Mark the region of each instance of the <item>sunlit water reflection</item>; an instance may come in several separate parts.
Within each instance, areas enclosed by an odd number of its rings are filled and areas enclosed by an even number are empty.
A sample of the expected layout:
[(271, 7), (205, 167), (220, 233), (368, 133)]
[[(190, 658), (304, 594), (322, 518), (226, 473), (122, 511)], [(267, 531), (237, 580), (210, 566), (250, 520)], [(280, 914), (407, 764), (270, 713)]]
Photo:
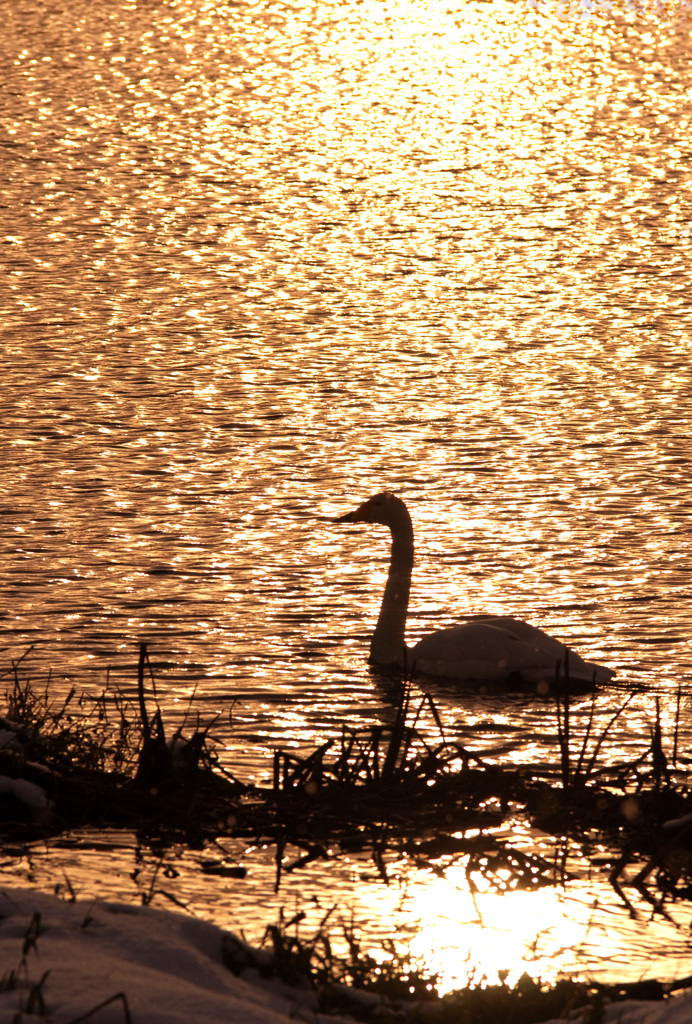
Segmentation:
[[(0, 867), (0, 884), (31, 884), (70, 897), (146, 901), (173, 909), (179, 906), (233, 930), (241, 929), (249, 942), (262, 943), (267, 924), (277, 921), (280, 910), (306, 914), (296, 933), (311, 939), (329, 914), (329, 938), (337, 955), (347, 956), (346, 933), (355, 930), (363, 950), (382, 960), (388, 942), (403, 956), (409, 951), (420, 968), (436, 975), (440, 992), (484, 980), (497, 984), (498, 972), (504, 972), (511, 986), (525, 970), (549, 983), (565, 973), (610, 982), (631, 982), (654, 977), (666, 983), (686, 975), (692, 958), (688, 904), (670, 903), (662, 916), (646, 900), (630, 890), (631, 906), (616, 898), (602, 868), (594, 867), (575, 844), (553, 844), (518, 827), (512, 840), (517, 849), (537, 850), (555, 863), (554, 884), (529, 890), (515, 886), (501, 871), (493, 880), (474, 872), (470, 890), (466, 858), (434, 861), (426, 867), (409, 858), (385, 857), (390, 884), (384, 885), (372, 861), (358, 855), (342, 855), (336, 862), (312, 864), (284, 877), (280, 893), (275, 893), (276, 868), (273, 849), (252, 849), (225, 839), (218, 848), (201, 852), (182, 847), (167, 851), (161, 858), (138, 846), (134, 838), (122, 833), (76, 834), (18, 855), (9, 851)], [(227, 866), (248, 869), (245, 877), (223, 879), (205, 874), (204, 863), (222, 858)], [(287, 850), (287, 859), (302, 852)]]
[[(443, 4), (218, 3), (184, 0), (145, 9), (132, 3), (19, 3), (8, 10), (1, 63), (3, 251), (0, 302), (3, 359), (0, 551), (4, 604), (1, 626), (7, 664), (35, 644), (27, 666), (61, 695), (73, 681), (96, 693), (107, 679), (132, 693), (137, 642), (149, 642), (165, 714), (177, 722), (193, 695), (238, 775), (264, 779), (275, 746), (314, 746), (350, 723), (366, 725), (387, 717), (389, 696), (367, 673), (364, 658), (386, 570), (385, 534), (341, 529), (327, 520), (385, 485), (406, 496), (418, 536), (408, 637), (468, 614), (497, 613), (526, 618), (618, 672), (616, 683), (598, 698), (596, 723), (603, 726), (633, 688), (642, 689), (614, 728), (604, 758), (626, 759), (646, 745), (658, 695), (666, 736), (674, 729), (674, 694), (683, 686), (680, 752), (690, 750), (690, 272), (690, 55), (688, 6), (580, 9), (496, 3)], [(540, 956), (562, 966), (583, 928), (611, 951), (578, 962), (655, 956), (656, 932), (630, 923), (591, 877), (562, 889), (495, 898), (509, 920), (526, 899), (551, 937)], [(462, 695), (447, 686), (435, 694), (445, 732), (490, 757), (551, 767), (556, 759), (554, 711), (538, 699)], [(333, 864), (290, 879), (295, 891), (379, 907), (390, 931), (398, 892)], [(277, 905), (268, 883), (221, 885), (190, 873), (183, 896), (197, 909), (243, 922)], [(401, 871), (412, 922), (455, 880)], [(131, 848), (112, 884), (81, 855), (73, 883), (130, 899)], [(431, 947), (474, 948), (470, 969), (481, 971), (480, 939), (444, 938), (431, 913), (419, 929)], [(48, 885), (61, 860), (52, 854), (37, 877)], [(617, 923), (593, 925), (594, 899)], [(472, 919), (462, 895), (456, 919)]]

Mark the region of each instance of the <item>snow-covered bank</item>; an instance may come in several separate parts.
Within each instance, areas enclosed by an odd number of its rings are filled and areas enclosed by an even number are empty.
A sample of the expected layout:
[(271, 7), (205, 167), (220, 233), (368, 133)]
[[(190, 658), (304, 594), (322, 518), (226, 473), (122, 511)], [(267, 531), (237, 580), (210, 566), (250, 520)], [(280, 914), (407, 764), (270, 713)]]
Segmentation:
[[(222, 932), (215, 926), (182, 913), (113, 903), (67, 902), (46, 894), (29, 890), (1, 888), (0, 893), (0, 979), (13, 969), (18, 976), (18, 987), (0, 993), (0, 1024), (9, 1024), (18, 1012), (24, 1010), (32, 987), (38, 984), (46, 971), (50, 972), (40, 992), (54, 1024), (66, 1024), (120, 992), (125, 993), (133, 1024), (289, 1024), (291, 1012), (301, 1003), (301, 1020), (310, 1019), (304, 1003), (309, 994), (281, 995), (263, 983), (236, 976), (221, 963)], [(94, 1024), (124, 1024), (123, 1000), (117, 1000), (94, 1015)], [(27, 937), (36, 932), (31, 923), (36, 913), (40, 914), (39, 935), (24, 955), (25, 969), (19, 966)], [(27, 1015), (23, 1020), (42, 1019)], [(40, 1000), (34, 999), (34, 1014)]]
[[(182, 913), (123, 904), (88, 901), (69, 903), (50, 895), (25, 889), (0, 888), (0, 980), (5, 979), (6, 991), (0, 991), (0, 1024), (10, 1024), (19, 1012), (24, 1022), (46, 1020), (59, 1024), (69, 1024), (120, 992), (125, 994), (133, 1024), (287, 1024), (297, 1019), (345, 1024), (345, 1019), (312, 1014), (310, 992), (295, 992), (277, 984), (262, 982), (253, 971), (237, 978), (222, 962), (223, 932), (215, 926)], [(689, 1024), (692, 1019), (692, 991), (663, 1003), (615, 1003), (606, 1011), (605, 1024)], [(122, 1024), (126, 1020), (122, 999), (103, 1007), (93, 1017), (92, 1024)], [(10, 972), (15, 972), (17, 985), (7, 988)], [(33, 988), (35, 992), (30, 1014), (26, 1007)]]

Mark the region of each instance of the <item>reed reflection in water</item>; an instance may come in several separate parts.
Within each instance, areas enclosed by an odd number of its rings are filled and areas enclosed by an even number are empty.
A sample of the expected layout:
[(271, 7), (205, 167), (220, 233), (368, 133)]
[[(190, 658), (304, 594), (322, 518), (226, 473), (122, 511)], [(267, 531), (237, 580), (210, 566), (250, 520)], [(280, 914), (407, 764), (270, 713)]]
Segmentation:
[(530, 836), (519, 821), (513, 839), (518, 847), (539, 852), (559, 865), (555, 885), (529, 890), (515, 886), (507, 872), (474, 874), (470, 890), (465, 858), (424, 868), (407, 859), (385, 858), (391, 884), (385, 886), (370, 860), (350, 853), (328, 863), (313, 862), (298, 872), (285, 875), (281, 890), (275, 893), (274, 849), (252, 849), (225, 839), (222, 843), (228, 862), (248, 867), (246, 880), (212, 877), (200, 868), (203, 861), (220, 850), (195, 851), (183, 846), (163, 853), (141, 847), (135, 837), (122, 832), (77, 833), (27, 852), (25, 859), (0, 864), (0, 884), (27, 884), (69, 896), (72, 889), (80, 900), (95, 898), (141, 904), (143, 897), (169, 909), (172, 901), (226, 929), (242, 929), (249, 942), (261, 943), (267, 924), (277, 921), (280, 910), (306, 914), (297, 932), (306, 940), (315, 935), (328, 911), (333, 910), (328, 934), (337, 954), (347, 954), (345, 933), (354, 928), (363, 951), (380, 960), (389, 942), (403, 956), (410, 952), (420, 969), (437, 975), (440, 992), (483, 982), (495, 984), (501, 971), (511, 987), (524, 972), (549, 984), (565, 974), (618, 984), (654, 977), (665, 983), (687, 975), (692, 957), (689, 935), (689, 906), (683, 901), (667, 904), (665, 916), (652, 915), (650, 902), (637, 896), (629, 908), (613, 896), (613, 890), (574, 843), (554, 847), (546, 837)]
[[(664, 726), (671, 730), (676, 686), (685, 686), (680, 738), (685, 757), (690, 747), (690, 557), (689, 178), (691, 101), (687, 8), (579, 11), (503, 3), (444, 4), (216, 3), (194, 0), (153, 8), (79, 0), (69, 6), (19, 0), (6, 12), (0, 108), (7, 129), (0, 196), (7, 217), (0, 295), (3, 366), (0, 556), (6, 604), (0, 632), (10, 657), (34, 644), (32, 671), (63, 696), (74, 681), (98, 691), (107, 675), (132, 693), (137, 641), (150, 643), (166, 718), (177, 723), (191, 697), (217, 721), (228, 764), (251, 779), (265, 777), (274, 746), (307, 749), (338, 733), (342, 722), (372, 724), (388, 717), (388, 693), (369, 676), (364, 661), (386, 569), (386, 544), (380, 536), (346, 538), (323, 521), (386, 486), (407, 498), (419, 539), (409, 639), (465, 614), (507, 614), (532, 622), (619, 673), (596, 703), (601, 723), (635, 686), (643, 689), (615, 728), (605, 756), (628, 761), (646, 741), (659, 695)], [(552, 708), (529, 698), (496, 699), (444, 690), (438, 702), (445, 730), (490, 758), (549, 765), (556, 759)], [(206, 907), (217, 898), (198, 887), (196, 898)]]

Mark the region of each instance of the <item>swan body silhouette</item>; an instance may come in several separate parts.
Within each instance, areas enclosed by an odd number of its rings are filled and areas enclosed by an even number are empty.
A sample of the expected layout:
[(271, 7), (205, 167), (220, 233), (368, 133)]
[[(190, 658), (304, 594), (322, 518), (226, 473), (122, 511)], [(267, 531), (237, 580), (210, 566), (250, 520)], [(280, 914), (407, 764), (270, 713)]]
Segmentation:
[(525, 622), (509, 617), (487, 617), (429, 633), (410, 649), (405, 647), (405, 633), (414, 551), (412, 522), (406, 504), (391, 492), (383, 492), (370, 498), (353, 511), (336, 519), (342, 523), (373, 523), (388, 526), (392, 537), (391, 560), (380, 612), (371, 641), (369, 662), (380, 666), (404, 668), (429, 676), (461, 680), (482, 680), (500, 682), (518, 678), (523, 682), (551, 685), (555, 678), (556, 664), (561, 663), (562, 678), (567, 658), (570, 681), (605, 683), (615, 674), (612, 670), (587, 661), (541, 630)]

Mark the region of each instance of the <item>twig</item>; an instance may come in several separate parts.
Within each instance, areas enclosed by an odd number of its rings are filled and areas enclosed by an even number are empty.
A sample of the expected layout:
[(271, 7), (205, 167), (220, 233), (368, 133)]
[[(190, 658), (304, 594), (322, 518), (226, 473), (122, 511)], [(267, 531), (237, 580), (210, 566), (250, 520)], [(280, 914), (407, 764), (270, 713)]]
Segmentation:
[(132, 1018), (130, 1013), (125, 992), (119, 992), (92, 1008), (84, 1014), (65, 1023), (68, 1024), (88, 1024), (95, 1013), (118, 1000), (122, 1000), (123, 1011), (125, 1024), (132, 1024)]

